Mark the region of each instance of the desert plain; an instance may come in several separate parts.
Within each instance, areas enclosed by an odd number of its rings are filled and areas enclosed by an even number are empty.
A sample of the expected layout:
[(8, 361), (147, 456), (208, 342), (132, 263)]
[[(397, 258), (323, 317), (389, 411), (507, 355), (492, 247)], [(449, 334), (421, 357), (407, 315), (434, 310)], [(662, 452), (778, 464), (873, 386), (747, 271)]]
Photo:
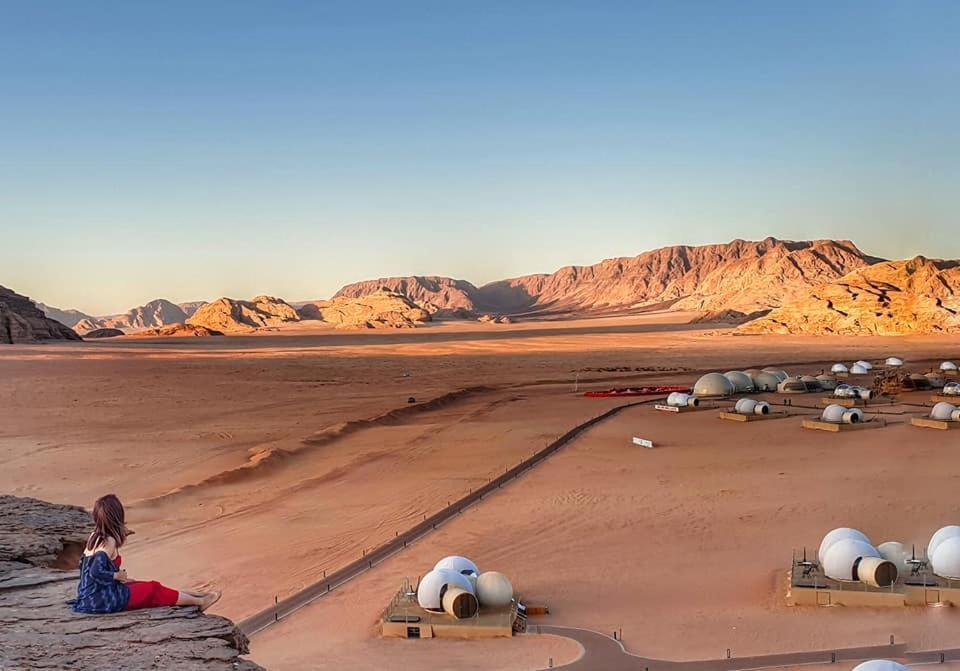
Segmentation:
[[(406, 331), (349, 333), (293, 326), (255, 335), (220, 338), (121, 338), (0, 348), (0, 491), (89, 507), (97, 496), (114, 491), (127, 504), (129, 524), (136, 532), (122, 552), (131, 577), (225, 592), (213, 611), (239, 621), (312, 584), (504, 471), (574, 426), (626, 400), (583, 398), (583, 390), (652, 383), (692, 384), (702, 373), (773, 365), (793, 373), (816, 373), (835, 362), (898, 356), (919, 372), (960, 354), (955, 336), (736, 336), (727, 326), (690, 324), (682, 312), (496, 325), (441, 322)], [(861, 528), (876, 542), (898, 540), (923, 547), (934, 529), (958, 522), (960, 432), (920, 430), (893, 413), (884, 429), (822, 435), (801, 429), (799, 417), (740, 425), (719, 421), (712, 410), (673, 416), (640, 405), (597, 425), (526, 474), (373, 569), (253, 637), (251, 658), (270, 669), (385, 669), (402, 662), (405, 668), (540, 669), (577, 658), (580, 646), (565, 637), (528, 635), (489, 641), (381, 640), (378, 617), (405, 578), (417, 579), (441, 556), (460, 553), (509, 576), (525, 599), (550, 605), (550, 614), (530, 621), (621, 633), (627, 650), (654, 659), (689, 660), (810, 650), (883, 644), (892, 635), (916, 649), (960, 648), (960, 618), (953, 608), (804, 608), (785, 605), (785, 581), (793, 550), (815, 552), (823, 533), (839, 525)], [(649, 437), (658, 447), (650, 450), (631, 445), (631, 436)], [(903, 398), (920, 404), (930, 397), (919, 392)]]

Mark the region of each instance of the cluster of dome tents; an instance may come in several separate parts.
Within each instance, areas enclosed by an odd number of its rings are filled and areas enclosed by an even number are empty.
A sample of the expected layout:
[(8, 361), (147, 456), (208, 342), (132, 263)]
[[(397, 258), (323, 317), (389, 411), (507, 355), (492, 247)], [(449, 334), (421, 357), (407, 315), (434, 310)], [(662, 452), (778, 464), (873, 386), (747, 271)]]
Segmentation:
[(458, 619), (473, 617), (480, 608), (502, 608), (511, 604), (514, 595), (512, 584), (506, 576), (496, 571), (480, 572), (476, 564), (466, 557), (454, 555), (440, 559), (432, 570), (422, 577), (416, 591), (418, 604), (425, 610), (446, 613)]
[[(843, 527), (832, 530), (824, 536), (818, 551), (818, 559), (825, 576), (843, 582), (858, 582), (877, 587), (887, 587), (896, 582), (899, 576), (910, 572), (912, 568), (909, 562), (916, 561), (903, 543), (892, 541), (875, 546), (864, 533), (856, 529)], [(933, 534), (927, 546), (926, 561), (931, 571), (937, 576), (951, 580), (960, 578), (960, 526), (950, 525), (941, 528)]]
[(692, 394), (696, 397), (728, 397), (736, 394), (756, 392), (807, 393), (833, 389), (837, 384), (836, 378), (825, 374), (817, 376), (791, 376), (785, 371), (772, 368), (766, 368), (761, 370), (731, 371), (722, 374), (715, 372), (704, 375), (694, 385)]

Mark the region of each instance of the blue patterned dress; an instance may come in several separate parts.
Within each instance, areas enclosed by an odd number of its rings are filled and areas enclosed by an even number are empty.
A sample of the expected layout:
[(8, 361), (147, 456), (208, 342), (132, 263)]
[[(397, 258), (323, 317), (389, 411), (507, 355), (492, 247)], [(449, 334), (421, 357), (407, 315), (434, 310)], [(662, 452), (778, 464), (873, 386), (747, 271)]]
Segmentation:
[(130, 591), (127, 585), (114, 579), (114, 575), (119, 569), (104, 550), (100, 550), (91, 555), (83, 555), (80, 564), (80, 580), (77, 592), (77, 598), (69, 602), (76, 613), (100, 614), (117, 612), (124, 609), (130, 599)]

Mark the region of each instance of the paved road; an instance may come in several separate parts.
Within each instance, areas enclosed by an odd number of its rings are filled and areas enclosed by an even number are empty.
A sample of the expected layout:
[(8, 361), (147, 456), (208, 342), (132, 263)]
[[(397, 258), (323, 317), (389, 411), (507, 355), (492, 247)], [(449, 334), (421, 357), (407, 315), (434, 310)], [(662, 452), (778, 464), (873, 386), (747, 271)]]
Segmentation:
[(903, 659), (910, 663), (933, 663), (960, 660), (960, 650), (911, 652), (904, 643), (874, 646), (729, 658), (710, 660), (680, 662), (647, 658), (627, 652), (621, 643), (610, 636), (589, 630), (555, 625), (530, 625), (528, 633), (557, 635), (576, 640), (584, 650), (583, 655), (575, 661), (555, 668), (561, 668), (565, 671), (738, 671), (816, 663), (826, 663), (883, 658)]
[(480, 488), (463, 497), (389, 542), (367, 553), (359, 559), (272, 606), (267, 608), (239, 623), (241, 629), (248, 637), (253, 635), (323, 596), (405, 548), (410, 543), (426, 535), (510, 481), (516, 478), (557, 451), (594, 425), (629, 408), (663, 399), (646, 399), (617, 406), (575, 427), (544, 448)]

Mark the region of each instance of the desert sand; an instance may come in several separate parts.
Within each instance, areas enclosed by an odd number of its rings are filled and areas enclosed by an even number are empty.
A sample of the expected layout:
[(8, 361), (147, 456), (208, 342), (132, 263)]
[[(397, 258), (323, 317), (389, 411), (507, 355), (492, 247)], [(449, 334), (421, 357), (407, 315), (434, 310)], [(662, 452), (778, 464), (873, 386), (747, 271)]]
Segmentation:
[[(666, 313), (638, 317), (496, 325), (443, 322), (410, 331), (346, 333), (299, 325), (260, 335), (189, 339), (127, 339), (0, 348), (0, 457), (0, 491), (89, 506), (96, 497), (111, 490), (126, 500), (135, 535), (123, 553), (131, 575), (185, 587), (219, 587), (226, 591), (215, 612), (240, 620), (336, 569), (513, 464), (564, 431), (619, 402), (583, 398), (573, 391), (646, 382), (693, 382), (701, 371), (776, 365), (793, 372), (814, 372), (833, 362), (897, 354), (918, 366), (960, 355), (956, 341), (943, 336), (887, 337), (732, 336), (729, 329), (684, 324), (684, 314)], [(514, 483), (343, 588), (253, 638), (251, 657), (268, 668), (381, 668), (402, 658), (409, 669), (443, 663), (466, 669), (534, 669), (578, 655), (576, 643), (536, 636), (480, 643), (377, 639), (376, 619), (404, 577), (421, 575), (441, 555), (458, 551), (510, 575), (519, 592), (552, 608), (545, 622), (611, 631), (622, 626), (625, 646), (638, 654), (671, 659), (719, 658), (728, 647), (743, 655), (882, 643), (892, 633), (918, 647), (960, 646), (957, 615), (950, 610), (795, 609), (782, 605), (782, 584), (792, 549), (815, 548), (825, 530), (843, 524), (861, 527), (878, 542), (891, 538), (922, 543), (942, 524), (955, 523), (953, 455), (960, 437), (901, 425), (853, 434), (812, 436), (791, 419), (724, 427), (710, 412), (671, 417), (636, 407), (599, 426)], [(632, 449), (628, 438), (638, 432), (659, 442), (656, 450)]]

